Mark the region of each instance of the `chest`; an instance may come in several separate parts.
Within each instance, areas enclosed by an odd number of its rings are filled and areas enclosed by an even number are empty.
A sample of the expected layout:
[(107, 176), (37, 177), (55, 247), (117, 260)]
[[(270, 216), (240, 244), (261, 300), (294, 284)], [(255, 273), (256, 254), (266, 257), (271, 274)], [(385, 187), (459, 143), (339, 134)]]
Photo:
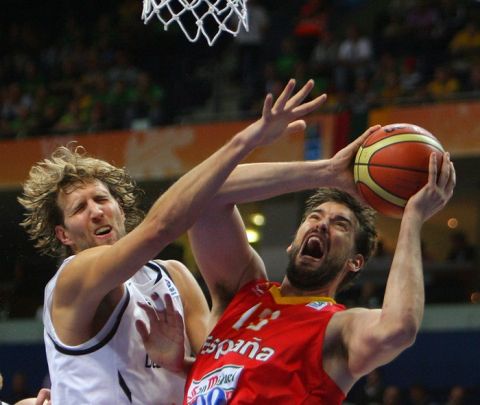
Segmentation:
[(316, 303), (296, 305), (280, 305), (267, 297), (261, 300), (243, 300), (241, 304), (228, 308), (221, 320), (213, 330), (203, 346), (199, 357), (206, 357), (207, 361), (238, 362), (255, 367), (260, 367), (264, 364), (273, 362), (282, 363), (286, 368), (289, 363), (307, 362), (312, 358), (318, 359), (323, 345), (323, 337), (330, 315), (326, 310), (329, 304), (320, 304)]
[(334, 392), (340, 399), (341, 393), (322, 370), (322, 347), (326, 328), (333, 313), (328, 303), (314, 302), (303, 304), (288, 305), (278, 304), (268, 295), (262, 298), (243, 296), (236, 300), (229, 306), (201, 349), (187, 382), (186, 403), (193, 404), (199, 398), (205, 398), (206, 403), (214, 403), (210, 397), (219, 396), (234, 403), (323, 403), (336, 404), (341, 402), (336, 398), (323, 399), (327, 392)]

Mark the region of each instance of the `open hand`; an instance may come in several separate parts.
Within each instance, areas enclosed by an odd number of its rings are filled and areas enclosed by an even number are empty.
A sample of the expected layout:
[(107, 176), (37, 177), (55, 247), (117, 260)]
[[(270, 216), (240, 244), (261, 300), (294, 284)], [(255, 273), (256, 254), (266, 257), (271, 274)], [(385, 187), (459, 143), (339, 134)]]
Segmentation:
[[(171, 296), (167, 294), (164, 296), (165, 310), (159, 310), (145, 303), (138, 303), (148, 316), (150, 329), (148, 329), (146, 324), (140, 320), (136, 320), (136, 327), (141, 337), (146, 350), (150, 358), (157, 364), (171, 371), (177, 372), (183, 370), (183, 365), (185, 353), (184, 348), (184, 326), (182, 317), (179, 312), (174, 309), (173, 302)], [(159, 300), (159, 296), (155, 294), (151, 297), (154, 301)]]
[(269, 93), (265, 99), (261, 118), (247, 128), (246, 131), (250, 131), (252, 136), (255, 137), (256, 146), (261, 146), (269, 144), (280, 136), (286, 134), (301, 131), (306, 128), (306, 123), (302, 118), (322, 105), (326, 99), (326, 95), (324, 94), (308, 102), (303, 102), (310, 93), (314, 86), (314, 81), (310, 80), (292, 97), (296, 82), (291, 78), (274, 104), (273, 100), (273, 96)]

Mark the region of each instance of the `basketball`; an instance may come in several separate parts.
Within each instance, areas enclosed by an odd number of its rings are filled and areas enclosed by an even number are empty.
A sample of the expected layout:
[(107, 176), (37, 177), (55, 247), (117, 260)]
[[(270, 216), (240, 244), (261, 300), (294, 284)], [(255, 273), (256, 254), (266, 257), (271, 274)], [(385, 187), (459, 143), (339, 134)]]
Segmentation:
[(437, 163), (439, 171), (444, 150), (437, 138), (425, 129), (416, 125), (404, 123), (397, 123), (384, 126), (368, 136), (357, 152), (354, 163), (354, 178), (357, 189), (360, 194), (370, 206), (383, 215), (395, 218), (400, 218), (408, 199), (425, 185), (428, 180), (429, 157), (432, 152), (436, 152), (438, 156)]

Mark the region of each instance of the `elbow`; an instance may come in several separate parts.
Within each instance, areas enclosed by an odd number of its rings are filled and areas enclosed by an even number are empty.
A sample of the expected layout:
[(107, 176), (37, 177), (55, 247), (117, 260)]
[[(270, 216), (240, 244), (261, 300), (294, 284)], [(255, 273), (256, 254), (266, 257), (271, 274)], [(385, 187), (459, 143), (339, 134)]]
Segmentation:
[(396, 326), (392, 328), (389, 339), (395, 346), (400, 347), (407, 348), (411, 346), (415, 343), (416, 338), (420, 328), (420, 324), (417, 320), (412, 317), (410, 317), (399, 322)]
[(415, 343), (416, 339), (419, 329), (413, 325), (409, 325), (403, 329), (401, 333), (399, 333), (397, 338), (399, 342), (398, 345), (406, 348), (410, 347)]
[(416, 337), (420, 329), (421, 320), (413, 314), (404, 314), (401, 318), (389, 319), (388, 323), (384, 323), (383, 334), (383, 341), (388, 347), (407, 348), (411, 346), (415, 343)]

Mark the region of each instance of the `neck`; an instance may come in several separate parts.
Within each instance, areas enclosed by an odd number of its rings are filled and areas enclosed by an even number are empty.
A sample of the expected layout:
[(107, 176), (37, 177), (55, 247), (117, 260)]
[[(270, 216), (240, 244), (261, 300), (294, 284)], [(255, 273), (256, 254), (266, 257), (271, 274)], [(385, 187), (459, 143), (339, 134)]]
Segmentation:
[(280, 287), (280, 291), (283, 296), (308, 296), (325, 297), (334, 298), (335, 296), (337, 283), (335, 279), (335, 281), (329, 285), (321, 287), (317, 289), (311, 290), (305, 290), (297, 288), (292, 285), (287, 277), (285, 277)]

